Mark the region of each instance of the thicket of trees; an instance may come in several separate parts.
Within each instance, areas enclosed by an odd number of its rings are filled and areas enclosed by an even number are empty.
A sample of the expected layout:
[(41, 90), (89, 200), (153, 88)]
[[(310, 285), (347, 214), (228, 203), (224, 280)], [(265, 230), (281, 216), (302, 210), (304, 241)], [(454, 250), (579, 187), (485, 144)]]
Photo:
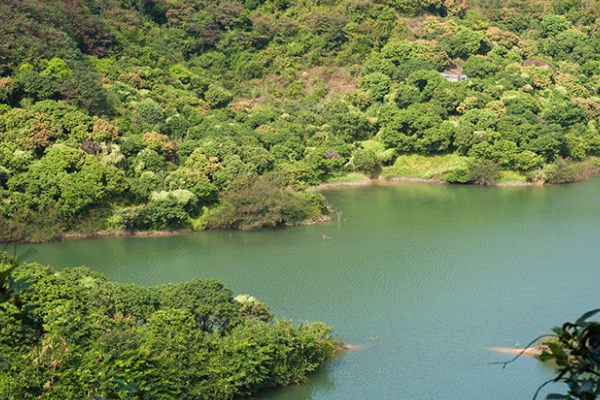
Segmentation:
[[(322, 196), (303, 192), (306, 188), (351, 171), (374, 175), (394, 165), (397, 156), (405, 154), (440, 155), (457, 154), (469, 160), (467, 168), (448, 171), (441, 178), (454, 183), (493, 183), (499, 171), (514, 171), (528, 181), (569, 182), (578, 177), (573, 162), (596, 156), (600, 151), (600, 33), (597, 28), (600, 6), (597, 2), (553, 0), (499, 2), (492, 0), (365, 1), (267, 0), (135, 0), (62, 0), (50, 2), (10, 0), (0, 3), (0, 221), (3, 240), (47, 240), (68, 232), (186, 228), (201, 229), (214, 226), (260, 227), (318, 218), (325, 210)], [(469, 75), (463, 82), (448, 82), (438, 73), (447, 69)]]
[(35, 264), (24, 265), (12, 270), (15, 280), (8, 277), (11, 260), (0, 254), (0, 351), (0, 397), (14, 400), (47, 398), (60, 399), (130, 398), (175, 399), (230, 399), (255, 393), (262, 388), (303, 382), (308, 374), (332, 356), (342, 343), (331, 335), (332, 330), (321, 323), (306, 323), (296, 327), (286, 320), (275, 320), (265, 304), (247, 295), (233, 297), (232, 292), (214, 280), (193, 280), (185, 283), (162, 285), (146, 288), (107, 281), (102, 275), (85, 268), (68, 269), (58, 273), (50, 268)]

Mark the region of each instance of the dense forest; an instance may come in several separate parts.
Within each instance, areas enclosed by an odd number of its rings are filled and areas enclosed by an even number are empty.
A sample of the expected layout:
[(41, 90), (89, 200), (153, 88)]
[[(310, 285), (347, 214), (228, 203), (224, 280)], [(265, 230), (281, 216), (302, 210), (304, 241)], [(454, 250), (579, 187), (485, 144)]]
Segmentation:
[[(511, 182), (558, 183), (573, 181), (597, 171), (600, 148), (600, 61), (599, 2), (580, 0), (349, 0), (44, 0), (4, 0), (0, 6), (0, 241), (42, 241), (60, 237), (66, 233), (117, 232), (164, 229), (251, 228), (317, 220), (327, 211), (322, 194), (306, 189), (324, 182), (346, 181), (367, 176), (409, 176), (458, 183), (490, 184)], [(439, 73), (466, 74), (466, 79), (454, 82)]]
[(330, 328), (321, 323), (307, 323), (297, 326), (285, 320), (275, 320), (265, 304), (247, 295), (234, 296), (216, 280), (193, 280), (185, 283), (160, 285), (147, 288), (112, 282), (86, 268), (73, 268), (58, 272), (37, 264), (19, 266), (7, 283), (7, 269), (12, 261), (0, 252), (0, 396), (4, 399), (118, 399), (125, 398), (154, 399), (230, 399), (256, 393), (259, 389), (304, 382), (308, 373), (324, 363), (340, 348), (342, 342), (332, 337)]

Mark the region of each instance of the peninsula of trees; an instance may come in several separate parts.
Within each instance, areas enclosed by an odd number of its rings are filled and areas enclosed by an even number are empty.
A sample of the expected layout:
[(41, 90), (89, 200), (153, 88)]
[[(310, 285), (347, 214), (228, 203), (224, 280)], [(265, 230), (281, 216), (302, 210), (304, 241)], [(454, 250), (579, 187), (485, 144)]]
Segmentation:
[(275, 320), (265, 304), (247, 295), (233, 297), (232, 292), (214, 280), (192, 280), (184, 283), (160, 285), (147, 288), (108, 281), (100, 274), (85, 268), (73, 268), (58, 272), (38, 264), (28, 264), (17, 267), (13, 280), (7, 283), (7, 268), (12, 261), (0, 252), (0, 398), (11, 400), (40, 399), (102, 399), (106, 398), (173, 399), (230, 399), (251, 395), (264, 388), (304, 382), (308, 374), (334, 355), (343, 343), (331, 336), (332, 329), (321, 323), (306, 323), (296, 326), (286, 320)]
[(559, 183), (572, 181), (597, 170), (600, 150), (600, 56), (600, 3), (576, 0), (350, 0), (60, 0), (54, 1), (6, 0), (0, 3), (0, 241), (43, 241), (69, 233), (224, 227), (252, 228), (318, 219), (326, 211), (322, 194), (305, 190), (320, 183), (369, 176), (409, 176), (458, 183), (492, 184), (515, 181)]

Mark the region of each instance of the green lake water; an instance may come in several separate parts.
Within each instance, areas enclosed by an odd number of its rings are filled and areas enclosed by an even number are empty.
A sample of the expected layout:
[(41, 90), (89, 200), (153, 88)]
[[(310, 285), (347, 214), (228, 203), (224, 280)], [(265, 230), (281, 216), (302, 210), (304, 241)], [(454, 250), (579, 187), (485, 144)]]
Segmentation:
[(503, 369), (489, 362), (508, 360), (511, 356), (492, 352), (487, 347), (509, 347), (527, 342), (552, 327), (600, 305), (600, 179), (571, 185), (542, 187), (485, 187), (413, 184), (336, 189), (324, 193), (335, 210), (341, 212), (341, 221), (302, 227), (290, 227), (249, 232), (235, 231), (212, 231), (180, 236), (149, 238), (115, 238), (63, 242), (32, 246), (40, 250), (34, 259), (60, 269), (69, 266), (86, 265), (113, 280), (144, 285), (186, 281), (192, 278), (217, 278), (237, 294), (249, 293), (271, 305), (276, 316), (296, 321), (321, 320), (334, 327), (347, 343), (361, 346), (340, 356), (313, 375), (307, 384), (268, 391), (255, 398), (263, 400), (421, 399), (434, 400), (531, 399), (537, 386), (552, 376), (552, 368), (526, 356)]

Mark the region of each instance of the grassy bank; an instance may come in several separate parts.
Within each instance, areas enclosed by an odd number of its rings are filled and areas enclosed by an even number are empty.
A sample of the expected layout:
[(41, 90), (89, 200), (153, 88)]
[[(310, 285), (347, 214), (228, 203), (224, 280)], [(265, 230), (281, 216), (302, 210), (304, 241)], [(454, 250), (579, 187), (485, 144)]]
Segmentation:
[(526, 171), (514, 171), (495, 163), (454, 154), (447, 155), (426, 156), (418, 155), (403, 155), (397, 158), (393, 165), (383, 168), (380, 175), (386, 180), (392, 180), (400, 178), (410, 178), (428, 180), (433, 180), (451, 183), (489, 185), (520, 185), (529, 184), (533, 185), (571, 183), (591, 178), (600, 170), (600, 160), (594, 156), (582, 161), (575, 161), (568, 159), (560, 159), (543, 167)]

